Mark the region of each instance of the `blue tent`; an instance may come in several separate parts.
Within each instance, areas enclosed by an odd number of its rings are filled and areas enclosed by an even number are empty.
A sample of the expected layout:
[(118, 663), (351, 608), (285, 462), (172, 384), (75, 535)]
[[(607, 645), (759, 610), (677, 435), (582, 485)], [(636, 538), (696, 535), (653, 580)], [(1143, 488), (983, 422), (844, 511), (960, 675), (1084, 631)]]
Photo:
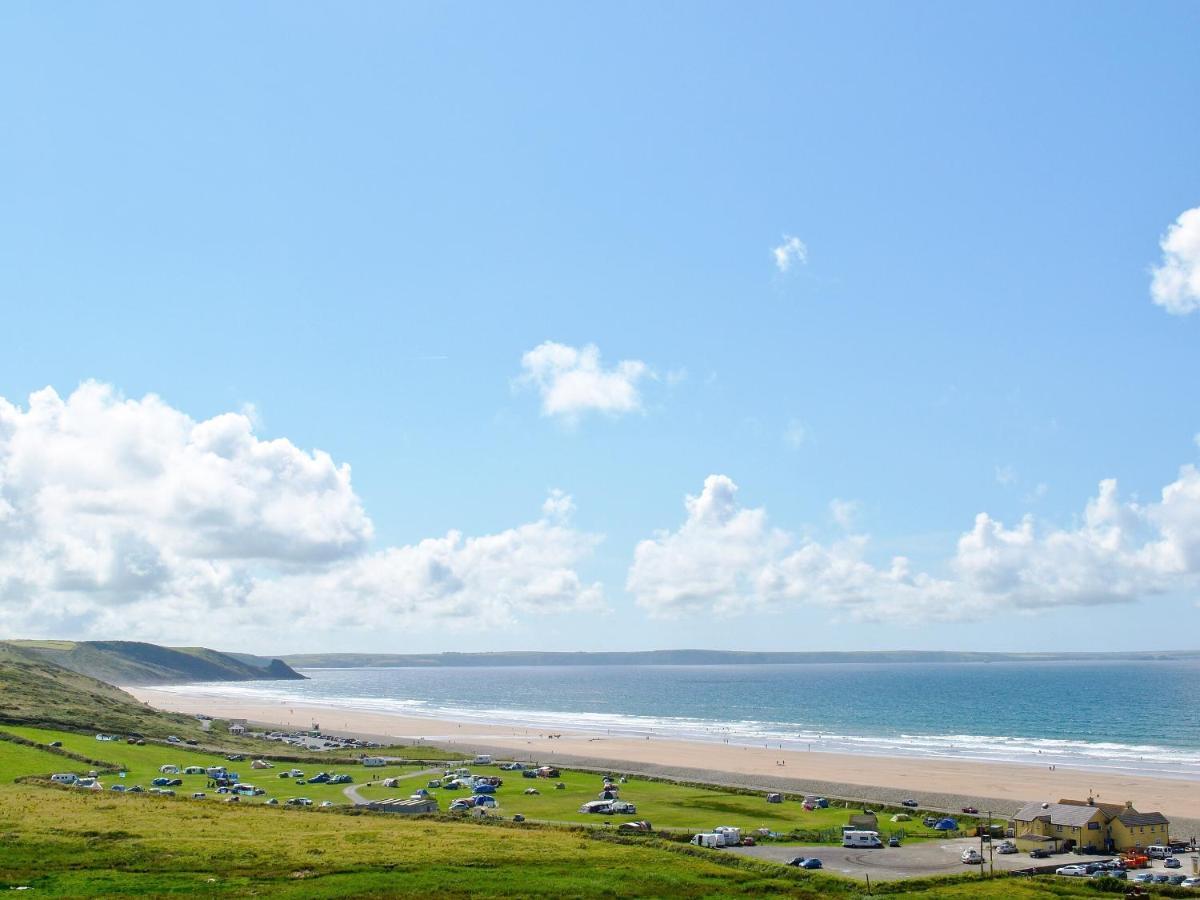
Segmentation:
[(939, 821), (933, 826), (935, 830), (941, 830), (945, 831), (954, 830), (958, 830), (957, 822), (953, 819), (948, 817)]
[(495, 793), (496, 789), (493, 785), (485, 783), (475, 784), (474, 791), (477, 794), (490, 794)]

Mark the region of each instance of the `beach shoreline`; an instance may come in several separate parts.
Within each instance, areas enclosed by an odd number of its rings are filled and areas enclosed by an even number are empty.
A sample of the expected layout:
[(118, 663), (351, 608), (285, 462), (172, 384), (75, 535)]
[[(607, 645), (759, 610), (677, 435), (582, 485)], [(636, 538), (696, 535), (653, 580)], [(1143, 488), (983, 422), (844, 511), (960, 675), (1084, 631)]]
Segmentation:
[(1161, 811), (1173, 820), (1173, 834), (1200, 834), (1200, 784), (1192, 781), (1079, 769), (969, 760), (885, 756), (788, 749), (644, 736), (606, 735), (586, 730), (487, 724), (356, 709), (352, 707), (221, 695), (211, 684), (201, 693), (191, 694), (176, 688), (125, 687), (137, 699), (162, 710), (240, 719), (285, 730), (306, 730), (317, 724), (326, 732), (410, 744), (428, 743), (433, 746), (555, 764), (615, 769), (662, 777), (755, 789), (821, 793), (836, 797), (894, 803), (911, 795), (929, 807), (956, 810), (967, 804), (1008, 816), (1025, 802), (1093, 798), (1111, 803), (1131, 801), (1141, 811)]

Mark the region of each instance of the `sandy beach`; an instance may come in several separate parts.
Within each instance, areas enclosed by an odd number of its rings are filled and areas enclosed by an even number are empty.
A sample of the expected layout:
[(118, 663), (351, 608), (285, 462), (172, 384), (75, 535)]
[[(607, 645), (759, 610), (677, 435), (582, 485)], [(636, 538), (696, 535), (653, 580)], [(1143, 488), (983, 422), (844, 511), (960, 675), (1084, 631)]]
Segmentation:
[(912, 795), (928, 806), (955, 809), (966, 802), (1006, 815), (1026, 801), (1093, 797), (1104, 802), (1133, 802), (1141, 811), (1161, 810), (1175, 821), (1174, 834), (1200, 823), (1200, 784), (1183, 780), (1032, 766), (939, 759), (893, 759), (879, 756), (793, 751), (710, 742), (612, 736), (565, 730), (551, 738), (543, 729), (485, 725), (328, 706), (266, 702), (134, 687), (125, 690), (156, 708), (194, 714), (199, 713), (286, 728), (309, 728), (316, 721), (324, 731), (411, 743), (418, 741), (471, 752), (485, 750), (519, 759), (533, 759), (565, 765), (611, 766), (622, 770), (765, 789), (810, 790), (835, 796), (893, 802)]

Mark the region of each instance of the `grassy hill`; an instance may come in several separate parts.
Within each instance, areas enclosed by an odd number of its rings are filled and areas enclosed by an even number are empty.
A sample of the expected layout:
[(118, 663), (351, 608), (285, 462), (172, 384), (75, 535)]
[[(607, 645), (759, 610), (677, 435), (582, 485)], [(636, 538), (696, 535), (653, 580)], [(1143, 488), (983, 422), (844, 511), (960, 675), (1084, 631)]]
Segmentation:
[(266, 679), (301, 679), (305, 678), (280, 660), (241, 655), (236, 656), (200, 647), (167, 647), (141, 642), (115, 641), (10, 641), (4, 643), (30, 657), (39, 657), (62, 667), (112, 684), (125, 685), (165, 684), (207, 681), (240, 681)]
[(199, 736), (200, 730), (194, 717), (153, 710), (118, 688), (86, 675), (63, 668), (39, 653), (10, 644), (0, 643), (0, 723), (43, 725), (75, 729), (98, 729), (161, 736), (176, 734), (182, 737)]

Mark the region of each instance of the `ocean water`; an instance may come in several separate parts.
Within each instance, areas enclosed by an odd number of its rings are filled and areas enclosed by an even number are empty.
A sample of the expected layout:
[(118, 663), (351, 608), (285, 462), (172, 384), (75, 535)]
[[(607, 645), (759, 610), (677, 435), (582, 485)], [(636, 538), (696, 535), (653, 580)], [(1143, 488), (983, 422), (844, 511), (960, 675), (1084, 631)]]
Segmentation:
[(523, 724), (535, 731), (586, 730), (615, 735), (644, 735), (865, 754), (988, 760), (1200, 779), (1199, 661), (1096, 662), (782, 665), (308, 669), (309, 681), (186, 685), (166, 690), (329, 705), (493, 724)]

